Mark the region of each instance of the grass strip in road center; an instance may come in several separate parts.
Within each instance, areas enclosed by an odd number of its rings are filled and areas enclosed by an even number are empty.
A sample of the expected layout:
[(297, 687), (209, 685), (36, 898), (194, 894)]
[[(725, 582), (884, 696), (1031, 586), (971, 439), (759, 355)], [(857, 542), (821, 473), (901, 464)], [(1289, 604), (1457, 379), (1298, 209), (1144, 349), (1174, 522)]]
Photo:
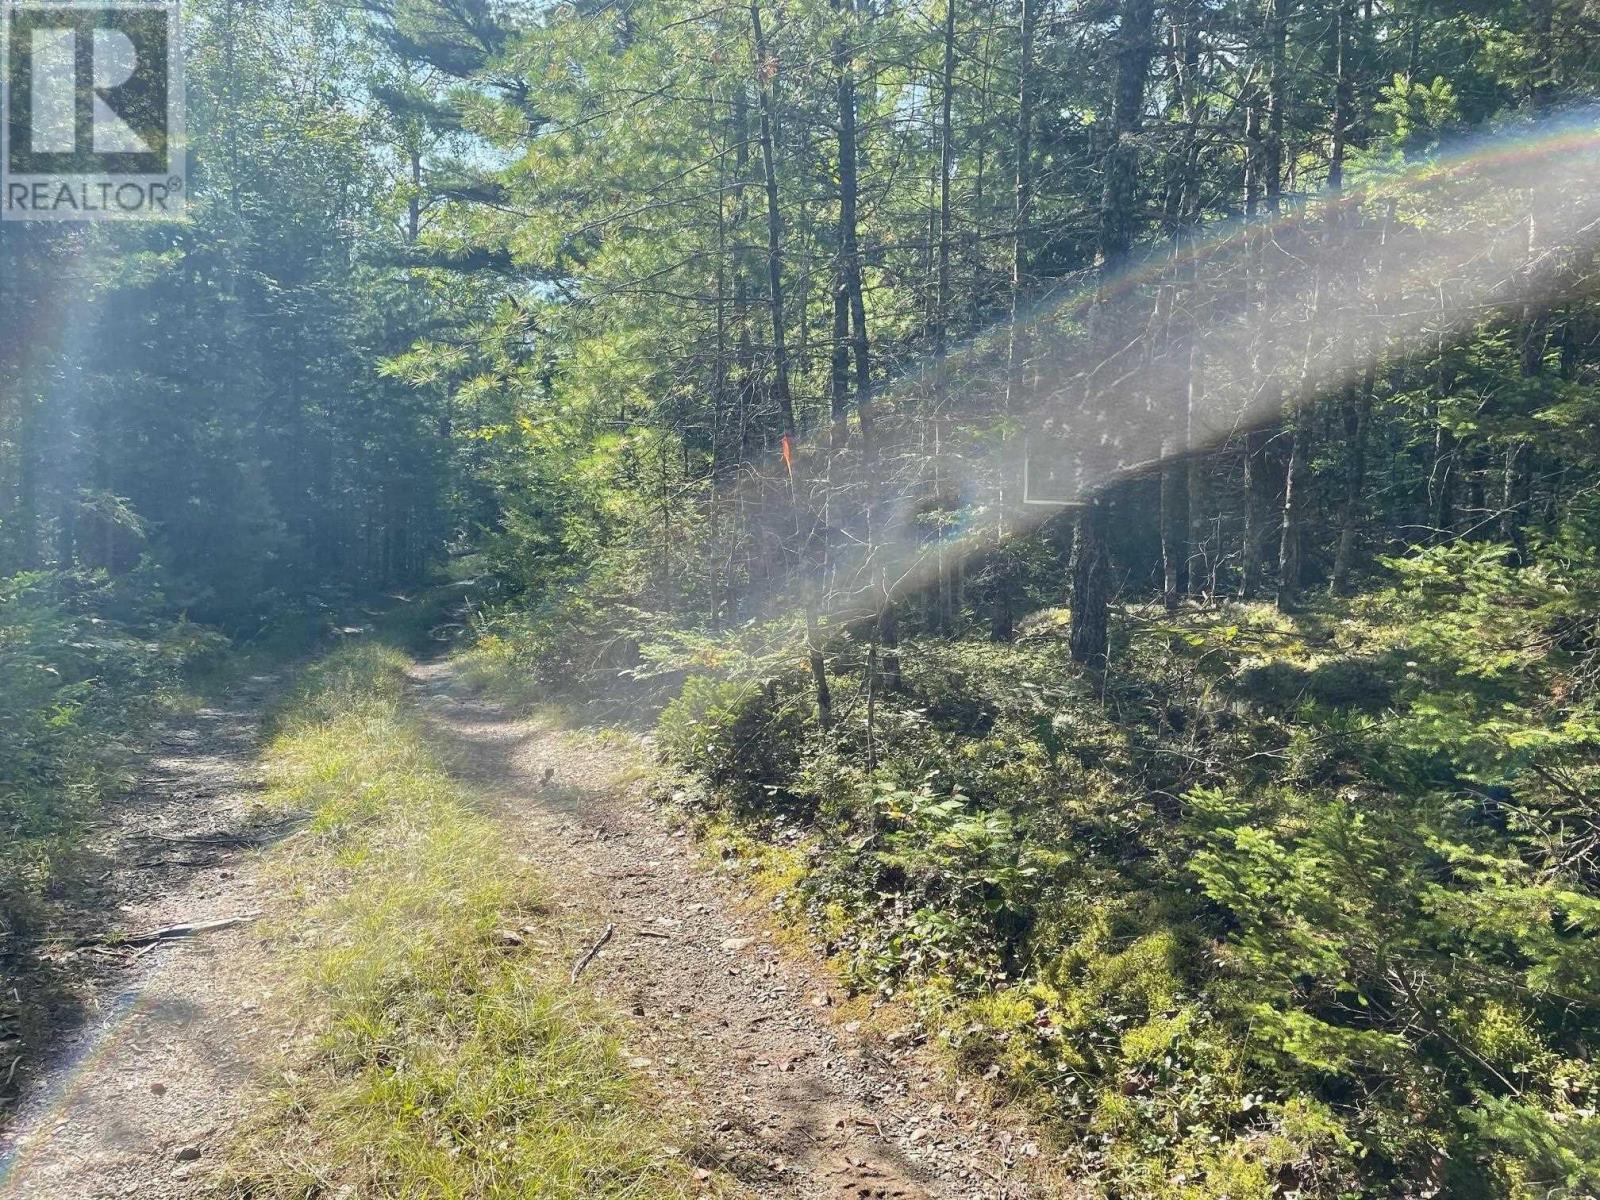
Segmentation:
[(407, 709), (404, 656), (379, 644), (346, 646), (311, 669), (281, 715), (268, 752), (268, 804), (309, 816), (308, 829), (276, 850), (280, 892), (296, 915), (269, 927), (270, 950), (295, 980), (295, 1014), (311, 1040), (286, 1067), (274, 1103), (248, 1133), (223, 1182), (227, 1194), (238, 1197), (584, 1198), (667, 1197), (697, 1191), (637, 1084), (630, 1079), (608, 1016), (568, 981), (541, 909), (539, 884), (498, 827), (436, 758)]

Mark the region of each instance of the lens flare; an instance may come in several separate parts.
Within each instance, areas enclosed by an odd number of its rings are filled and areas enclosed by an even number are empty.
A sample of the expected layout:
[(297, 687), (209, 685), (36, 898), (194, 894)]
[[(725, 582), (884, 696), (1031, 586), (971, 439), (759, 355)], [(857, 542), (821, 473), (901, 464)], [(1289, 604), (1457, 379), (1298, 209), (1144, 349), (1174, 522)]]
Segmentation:
[[(1092, 268), (1040, 300), (1012, 326), (991, 327), (940, 362), (927, 362), (875, 396), (875, 445), (864, 445), (859, 429), (842, 449), (835, 434), (781, 452), (787, 469), (815, 484), (795, 490), (802, 516), (768, 520), (766, 592), (744, 597), (742, 615), (753, 620), (781, 618), (793, 609), (794, 577), (825, 562), (835, 628), (927, 583), (953, 560), (989, 551), (1004, 537), (1028, 531), (1067, 507), (1092, 502), (1110, 485), (1278, 422), (1294, 407), (1358, 384), (1367, 372), (1444, 349), (1484, 322), (1557, 306), (1586, 288), (1600, 221), (1600, 110), (1587, 108), (1468, 139), (1426, 161), (1367, 168), (1345, 191), (1308, 197), (1279, 213), (1220, 225), (1199, 236), (1169, 238), (1113, 274)], [(743, 497), (754, 510), (786, 503), (759, 471)]]

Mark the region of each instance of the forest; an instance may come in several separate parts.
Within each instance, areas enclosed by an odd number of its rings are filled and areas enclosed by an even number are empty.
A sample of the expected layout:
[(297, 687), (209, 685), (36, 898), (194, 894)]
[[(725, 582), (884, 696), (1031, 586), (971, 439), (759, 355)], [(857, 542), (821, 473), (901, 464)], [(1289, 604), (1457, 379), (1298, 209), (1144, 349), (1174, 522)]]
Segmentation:
[[(643, 740), (669, 811), (770, 920), (824, 961), (841, 996), (906, 1018), (959, 1092), (1032, 1123), (1059, 1182), (998, 1194), (1145, 1200), (1575, 1200), (1600, 1195), (1600, 125), (1600, 17), (1582, 0), (583, 0), (524, 6), (481, 0), (190, 0), (183, 6), (190, 197), (183, 221), (0, 222), (0, 969), (23, 980), (43, 945), (90, 920), (88, 842), (180, 697), (267, 665), (286, 671), (409, 620), (409, 653), (449, 658), (464, 687), (521, 713), (554, 704), (582, 727)], [(628, 1138), (593, 1135), (611, 1173), (562, 1175), (488, 1142), (421, 1166), (378, 1134), (318, 1139), (319, 1119), (358, 1128), (349, 1096), (320, 1116), (312, 1087), (297, 1111), (302, 1174), (246, 1165), (216, 1185), (241, 1196), (833, 1195), (712, 1165), (694, 1178), (629, 1167)], [(361, 719), (406, 809), (464, 856), (494, 842), (407, 721), (403, 668), (344, 648), (295, 693), (311, 716), (276, 719), (282, 804), (331, 803), (308, 827), (334, 839), (379, 815), (349, 809), (365, 759), (296, 767), (321, 721)], [(359, 1031), (385, 1011), (403, 1031), (466, 1019), (446, 1001), (390, 1002), (402, 979), (499, 996), (509, 977), (470, 954), (434, 971), (383, 961), (317, 1069), (343, 1080), (404, 1074)], [(418, 956), (484, 938), (534, 900), (461, 891), (480, 870), (440, 858), (444, 917)], [(0, 1072), (11, 1041), (36, 1028), (18, 996), (0, 997)], [(332, 880), (384, 846), (317, 861)]]

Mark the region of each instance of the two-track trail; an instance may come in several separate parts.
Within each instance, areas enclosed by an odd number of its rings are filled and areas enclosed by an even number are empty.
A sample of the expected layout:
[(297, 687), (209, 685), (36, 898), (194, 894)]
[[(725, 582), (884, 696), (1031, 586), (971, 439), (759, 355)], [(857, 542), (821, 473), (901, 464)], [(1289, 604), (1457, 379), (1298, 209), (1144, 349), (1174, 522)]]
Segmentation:
[[(636, 741), (559, 728), (468, 695), (441, 660), (411, 670), (415, 705), (443, 760), (470, 786), (539, 873), (570, 963), (579, 961), (610, 925), (615, 932), (584, 967), (579, 986), (597, 990), (623, 1017), (630, 1065), (684, 1121), (682, 1154), (716, 1178), (762, 1200), (1019, 1199), (1068, 1194), (1041, 1182), (1038, 1147), (946, 1082), (908, 1037), (867, 1037), (833, 1010), (841, 994), (818, 963), (776, 941), (731, 880), (706, 863), (650, 800), (648, 755)], [(287, 1037), (280, 1002), (287, 986), (263, 940), (246, 925), (100, 953), (88, 1017), (33, 1047), (12, 1088), (22, 1097), (0, 1142), (0, 1200), (200, 1200), (213, 1195), (211, 1171), (226, 1155), (231, 1132), (258, 1102)], [(252, 806), (260, 783), (260, 727), (275, 680), (258, 678), (239, 689), (229, 702), (172, 719), (128, 800), (108, 812), (95, 842), (107, 865), (115, 928), (134, 933), (236, 915), (286, 916), (254, 850), (285, 834)]]
[(665, 823), (638, 781), (639, 748), (521, 718), (460, 692), (443, 662), (413, 671), (425, 719), (454, 764), (523, 842), (570, 930), (572, 961), (577, 962), (611, 924), (616, 929), (582, 976), (630, 1018), (628, 1040), (635, 1067), (701, 1122), (697, 1160), (728, 1173), (762, 1198), (1022, 1198), (1056, 1194), (1026, 1180), (1035, 1173), (1037, 1146), (988, 1120), (983, 1111), (949, 1086), (914, 1046), (868, 1042), (832, 1017), (837, 988), (805, 955), (778, 949), (760, 919), (696, 855), (688, 839)]

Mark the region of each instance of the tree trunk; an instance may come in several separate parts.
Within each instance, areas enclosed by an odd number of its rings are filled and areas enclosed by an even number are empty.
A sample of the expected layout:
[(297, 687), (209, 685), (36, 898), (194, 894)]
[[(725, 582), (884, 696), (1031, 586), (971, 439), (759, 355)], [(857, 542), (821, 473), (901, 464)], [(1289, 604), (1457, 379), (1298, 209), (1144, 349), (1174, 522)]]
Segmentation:
[(1261, 200), (1261, 180), (1264, 156), (1260, 126), (1261, 107), (1259, 93), (1254, 84), (1250, 82), (1247, 94), (1242, 101), (1244, 106), (1244, 168), (1242, 202), (1245, 216), (1250, 219), (1257, 215)]
[[(1105, 156), (1098, 242), (1101, 287), (1091, 319), (1092, 337), (1108, 347), (1111, 327), (1116, 324), (1108, 284), (1125, 263), (1134, 235), (1137, 152), (1136, 142), (1153, 47), (1154, 0), (1123, 0), (1116, 45), (1116, 64), (1113, 87), (1111, 143)], [(1079, 662), (1102, 669), (1106, 664), (1109, 565), (1105, 542), (1103, 504), (1097, 499), (1079, 512), (1075, 542), (1070, 638), (1072, 657)]]
[(1190, 596), (1205, 598), (1213, 593), (1215, 584), (1215, 557), (1211, 548), (1211, 534), (1207, 517), (1207, 489), (1206, 460), (1191, 452), (1195, 449), (1195, 432), (1192, 421), (1193, 415), (1203, 401), (1205, 361), (1197, 340), (1191, 337), (1189, 347), (1188, 397), (1186, 407), (1190, 422), (1187, 438), (1191, 453), (1185, 474), (1185, 482), (1188, 492), (1186, 505), (1189, 521), (1188, 539), (1190, 548), (1188, 579)]
[(1330, 159), (1328, 189), (1337, 193), (1342, 187), (1346, 154), (1353, 118), (1354, 96), (1350, 66), (1351, 54), (1350, 40), (1355, 17), (1352, 5), (1345, 0), (1336, 0), (1333, 53), (1334, 91), (1329, 140)]
[(1101, 274), (1107, 277), (1120, 268), (1132, 244), (1134, 230), (1137, 147), (1134, 138), (1140, 127), (1147, 77), (1153, 52), (1152, 33), (1155, 0), (1124, 0), (1116, 43), (1117, 58), (1112, 103), (1111, 143), (1104, 158), (1098, 245)]
[(902, 675), (899, 655), (890, 648), (898, 648), (898, 627), (894, 604), (884, 601), (879, 610), (877, 624), (877, 635), (884, 652), (880, 657), (879, 680), (883, 689), (890, 691), (899, 691), (902, 686)]
[[(1499, 536), (1512, 547), (1512, 560), (1520, 566), (1527, 562), (1525, 526), (1528, 511), (1529, 463), (1530, 449), (1526, 438), (1515, 435), (1506, 448), (1503, 461), (1499, 519)], [(1552, 0), (1532, 0), (1529, 6), (1532, 39), (1531, 104), (1538, 114), (1547, 111), (1555, 99), (1554, 6)], [(1549, 338), (1549, 321), (1543, 312), (1528, 308), (1523, 314), (1519, 351), (1522, 378), (1531, 379), (1541, 375)], [(1529, 213), (1527, 258), (1531, 262), (1535, 259), (1544, 233), (1542, 212)]]
[(1528, 560), (1526, 536), (1524, 530), (1525, 517), (1529, 506), (1527, 495), (1529, 481), (1526, 460), (1528, 456), (1527, 442), (1516, 438), (1508, 444), (1504, 453), (1499, 521), (1500, 537), (1511, 546), (1511, 560), (1517, 565), (1525, 565)]
[(1108, 609), (1110, 565), (1105, 536), (1105, 503), (1097, 498), (1080, 509), (1076, 517), (1071, 575), (1069, 651), (1074, 662), (1102, 671), (1108, 662)]
[(851, 318), (851, 341), (855, 370), (857, 416), (863, 440), (863, 456), (870, 472), (876, 450), (871, 390), (870, 347), (864, 301), (863, 275), (858, 230), (858, 167), (856, 89), (849, 45), (846, 41), (842, 49), (838, 93), (840, 197), (840, 235), (845, 268), (844, 278)]
[(759, 3), (751, 3), (750, 9), (759, 113), (759, 142), (766, 198), (767, 266), (773, 361), (773, 397), (779, 407), (783, 434), (794, 446), (797, 436), (790, 385), (790, 367), (787, 347), (782, 276), (782, 224), (775, 159), (773, 99), (767, 83), (768, 52), (762, 26)]
[[(852, 49), (848, 32), (840, 32), (833, 43), (834, 64), (837, 77), (836, 112), (838, 123), (838, 239), (841, 263), (841, 282), (850, 333), (850, 346), (855, 368), (855, 404), (862, 442), (862, 467), (867, 493), (865, 542), (869, 563), (882, 532), (878, 527), (876, 434), (872, 400), (870, 343), (865, 311), (862, 259), (859, 245), (858, 208), (859, 204), (856, 85), (852, 65)], [(881, 607), (877, 624), (881, 653), (877, 655), (882, 685), (889, 690), (898, 689), (900, 676), (897, 629), (881, 563), (875, 568)], [(845, 17), (851, 13), (849, 0), (834, 0), (835, 12)], [(836, 333), (842, 320), (836, 299)]]
[(1262, 166), (1268, 212), (1280, 213), (1285, 152), (1284, 137), (1286, 105), (1286, 62), (1288, 11), (1291, 0), (1268, 0), (1267, 27), (1269, 70), (1267, 89), (1267, 127)]
[(846, 444), (849, 409), (850, 367), (850, 333), (849, 300), (843, 275), (842, 254), (838, 274), (835, 282), (832, 313), (833, 319), (830, 361), (830, 448), (837, 453)]
[(956, 25), (956, 0), (946, 0), (943, 35), (943, 53), (940, 121), (941, 139), (939, 204), (937, 304), (934, 345), (937, 364), (937, 398), (942, 401), (945, 382), (944, 369), (947, 346), (951, 299), (951, 244), (952, 238), (951, 179), (954, 163), (954, 145), (952, 121)]
[[(738, 428), (738, 455), (741, 465), (749, 462), (752, 454), (751, 439), (756, 380), (754, 347), (750, 326), (750, 269), (746, 253), (736, 252), (733, 259), (733, 318), (737, 331), (735, 352), (739, 373), (735, 418)], [(735, 165), (733, 189), (735, 244), (739, 245), (749, 218), (749, 208), (744, 189), (750, 167), (748, 102), (743, 87), (734, 89)]]
[(1454, 433), (1441, 422), (1436, 428), (1432, 462), (1428, 481), (1430, 524), (1430, 541), (1445, 542), (1454, 534), (1455, 516), (1455, 481), (1458, 450)]
[(40, 517), (39, 488), (39, 465), (42, 460), (41, 448), (44, 419), (44, 404), (38, 396), (19, 388), (14, 392), (20, 411), (18, 421), (16, 512), (16, 531), (12, 547), (16, 567), (22, 570), (33, 570), (42, 565), (43, 529)]
[(1259, 594), (1273, 512), (1273, 492), (1269, 457), (1272, 432), (1265, 429), (1246, 434), (1244, 450), (1245, 523), (1241, 560), (1240, 598), (1247, 601), (1255, 599)]
[(1163, 573), (1163, 604), (1168, 613), (1176, 610), (1189, 589), (1187, 544), (1190, 522), (1188, 508), (1189, 495), (1188, 478), (1190, 463), (1186, 455), (1168, 463), (1162, 471), (1160, 482), (1160, 524)]
[(1310, 424), (1307, 414), (1301, 413), (1291, 417), (1289, 458), (1286, 469), (1279, 551), (1279, 574), (1276, 600), (1279, 611), (1292, 612), (1298, 605), (1302, 571), (1303, 531), (1307, 483), (1305, 467), (1309, 452)]
[[(1017, 122), (1015, 137), (1016, 165), (1012, 238), (1011, 273), (1004, 411), (1008, 421), (1020, 410), (1019, 376), (1027, 356), (1026, 333), (1020, 320), (1028, 252), (1033, 190), (1032, 137), (1035, 86), (1033, 56), (1039, 0), (1022, 0)], [(993, 559), (995, 578), (991, 612), (991, 638), (1005, 642), (1013, 637), (1019, 596), (1016, 565), (1011, 560), (1003, 541), (1009, 531), (1008, 509), (1017, 501), (1021, 478), (1020, 449), (1009, 436), (1001, 452), (996, 554)]]
[(1343, 407), (1343, 429), (1347, 457), (1344, 493), (1340, 511), (1340, 526), (1329, 591), (1336, 596), (1348, 593), (1366, 471), (1366, 446), (1375, 386), (1375, 369), (1370, 367), (1354, 394), (1347, 394)]
[[(1346, 469), (1339, 513), (1339, 530), (1329, 588), (1331, 595), (1345, 594), (1352, 565), (1366, 466), (1366, 441), (1377, 368), (1369, 366), (1361, 383), (1345, 391), (1340, 408), (1346, 455)], [(1335, 0), (1333, 51), (1334, 92), (1329, 133), (1330, 161), (1328, 187), (1331, 194), (1341, 191), (1353, 106), (1353, 89), (1350, 74), (1350, 36), (1355, 17), (1352, 5), (1345, 0)], [(1337, 203), (1328, 206), (1330, 237), (1342, 237), (1341, 226), (1343, 215)]]
[(789, 364), (785, 335), (784, 297), (782, 285), (782, 227), (775, 159), (773, 99), (767, 84), (768, 52), (763, 31), (759, 3), (751, 3), (750, 10), (759, 110), (759, 139), (767, 207), (767, 266), (774, 363), (773, 395), (779, 406), (783, 436), (790, 450), (788, 455), (790, 500), (794, 516), (798, 566), (805, 579), (807, 654), (815, 689), (818, 724), (826, 733), (832, 725), (832, 701), (821, 644), (817, 571), (806, 548), (810, 542), (802, 529), (797, 480), (797, 434), (789, 377)]
[[(725, 154), (718, 154), (718, 175), (716, 253), (716, 269), (714, 285), (715, 325), (716, 334), (712, 385), (710, 435), (710, 485), (707, 509), (708, 541), (713, 553), (707, 559), (708, 619), (712, 629), (718, 628), (722, 619), (723, 579), (718, 562), (721, 538), (722, 489), (726, 470), (723, 433), (729, 410), (729, 366), (727, 288), (727, 270), (728, 232)], [(711, 116), (716, 119), (716, 105), (713, 100)], [(734, 136), (742, 137), (743, 129), (734, 131)]]
[(808, 588), (808, 601), (805, 614), (808, 660), (815, 691), (815, 701), (818, 724), (825, 734), (832, 728), (833, 706), (831, 691), (827, 677), (825, 661), (821, 651), (821, 637), (819, 623), (819, 610), (814, 588)]
[[(1160, 534), (1163, 570), (1163, 603), (1168, 612), (1176, 611), (1182, 598), (1191, 591), (1191, 565), (1199, 539), (1193, 537), (1194, 519), (1190, 509), (1197, 469), (1192, 444), (1194, 403), (1197, 397), (1196, 372), (1200, 369), (1192, 317), (1175, 304), (1170, 312), (1167, 354), (1176, 368), (1173, 374), (1173, 432), (1164, 453), (1170, 460), (1163, 469), (1160, 488)], [(1190, 243), (1199, 228), (1201, 205), (1198, 183), (1197, 133), (1200, 118), (1194, 82), (1199, 63), (1199, 44), (1192, 24), (1195, 15), (1191, 7), (1171, 16), (1168, 63), (1171, 96), (1169, 107), (1181, 117), (1184, 130), (1175, 168), (1168, 179), (1166, 209), (1175, 258), (1174, 290), (1194, 281), (1195, 271), (1186, 268)]]

